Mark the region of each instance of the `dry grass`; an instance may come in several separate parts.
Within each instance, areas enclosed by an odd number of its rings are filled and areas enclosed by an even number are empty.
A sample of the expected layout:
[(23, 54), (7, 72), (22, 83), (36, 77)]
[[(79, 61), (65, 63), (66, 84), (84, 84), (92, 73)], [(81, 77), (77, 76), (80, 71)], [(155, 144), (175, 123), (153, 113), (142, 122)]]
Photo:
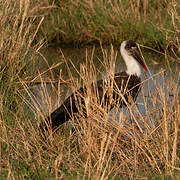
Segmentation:
[[(31, 165), (31, 171), (38, 173), (38, 169), (44, 169), (45, 173), (48, 177), (52, 176), (59, 177), (68, 178), (72, 177), (100, 179), (119, 178), (127, 178), (160, 177), (179, 177), (179, 165), (180, 161), (179, 150), (179, 117), (180, 113), (179, 98), (179, 78), (175, 81), (173, 77), (166, 79), (163, 71), (150, 77), (144, 82), (145, 86), (142, 91), (141, 100), (135, 105), (128, 107), (126, 113), (117, 110), (118, 106), (111, 113), (107, 113), (108, 106), (102, 107), (98, 103), (96, 95), (92, 89), (92, 82), (96, 87), (96, 70), (93, 61), (93, 54), (90, 56), (87, 55), (86, 63), (81, 66), (80, 71), (74, 69), (79, 73), (80, 79), (78, 80), (73, 78), (70, 70), (69, 75), (72, 83), (67, 85), (74, 91), (80, 84), (87, 87), (87, 94), (88, 102), (85, 107), (89, 117), (83, 117), (83, 105), (79, 104), (79, 113), (73, 117), (71, 121), (63, 126), (53, 136), (48, 134), (44, 140), (36, 127), (36, 122), (33, 126), (31, 120), (23, 124), (21, 122), (13, 133), (17, 139), (13, 141), (21, 149), (16, 149), (20, 154), (26, 163)], [(109, 83), (112, 77), (116, 55), (112, 47), (109, 55), (102, 48), (104, 56), (103, 65), (106, 69)], [(50, 113), (52, 110), (52, 103), (47, 91), (48, 87), (42, 82), (41, 94), (44, 95), (42, 99), (47, 101), (46, 106)], [(45, 113), (41, 113), (44, 108), (39, 109), (39, 105), (35, 108), (40, 116), (35, 118), (38, 122), (43, 121)], [(150, 79), (154, 85), (154, 91), (149, 84)], [(60, 97), (62, 93), (58, 93), (59, 97), (56, 103), (58, 107)], [(141, 105), (145, 109), (143, 113), (139, 111)], [(29, 94), (29, 88), (24, 84), (25, 89)], [(74, 133), (70, 132), (74, 127)], [(177, 73), (175, 77), (180, 77)], [(43, 176), (43, 172), (39, 173)]]
[[(42, 45), (39, 41), (35, 44), (34, 40), (39, 29), (46, 15), (45, 10), (50, 10), (54, 8), (48, 1), (38, 1), (35, 7), (33, 1), (13, 1), (5, 0), (0, 2), (1, 6), (0, 23), (0, 94), (0, 178), (5, 179), (31, 179), (66, 178), (108, 179), (113, 178), (150, 178), (155, 176), (160, 177), (174, 177), (178, 179), (180, 168), (180, 155), (179, 151), (180, 141), (180, 124), (179, 119), (180, 115), (179, 88), (179, 74), (176, 75), (177, 81), (173, 76), (166, 80), (163, 73), (153, 75), (154, 91), (151, 90), (147, 84), (148, 92), (142, 91), (142, 103), (145, 109), (144, 115), (139, 112), (139, 105), (135, 105), (128, 107), (126, 113), (114, 111), (113, 110), (111, 120), (118, 116), (119, 122), (113, 121), (109, 121), (110, 115), (98, 104), (96, 95), (92, 93), (90, 87), (88, 92), (89, 102), (86, 107), (88, 112), (88, 118), (83, 117), (80, 104), (80, 113), (72, 118), (71, 122), (62, 126), (56, 134), (48, 136), (44, 139), (38, 129), (38, 125), (45, 117), (46, 112), (50, 113), (54, 107), (54, 103), (57, 107), (62, 99), (61, 93), (64, 88), (59, 80), (58, 92), (52, 81), (50, 83), (57, 98), (55, 103), (51, 99), (51, 94), (48, 93), (49, 88), (43, 79), (41, 73), (38, 77), (41, 81), (41, 90), (44, 106), (32, 97), (32, 81), (34, 76), (32, 67)], [(90, 82), (96, 81), (98, 72), (96, 70), (94, 64), (94, 53), (86, 55), (86, 61), (77, 72), (81, 78), (74, 79), (69, 69), (69, 75), (71, 79), (67, 84), (72, 91), (81, 85), (90, 86)], [(171, 2), (177, 3), (175, 7), (170, 5), (169, 12), (174, 30), (172, 31), (175, 40), (169, 39), (168, 32), (166, 38), (169, 43), (168, 48), (171, 43), (179, 49), (179, 17), (176, 7), (180, 7), (176, 1)], [(109, 55), (102, 49), (104, 54), (102, 63), (110, 79), (114, 71), (113, 66), (116, 56), (112, 48)], [(170, 57), (167, 50), (164, 57), (168, 63), (170, 59), (179, 62), (178, 51), (172, 50), (173, 54)], [(143, 2), (144, 14), (147, 17), (147, 8)], [(48, 69), (53, 74), (53, 67), (62, 65), (60, 63)], [(158, 77), (160, 76), (162, 80), (162, 85), (159, 84)], [(38, 15), (40, 19), (39, 24), (35, 21)], [(76, 132), (71, 132), (73, 127)], [(136, 12), (139, 8), (134, 8)], [(41, 17), (38, 12), (42, 12)], [(174, 96), (169, 96), (170, 92)], [(33, 102), (37, 106), (32, 106)], [(141, 15), (137, 12), (138, 17)], [(106, 60), (110, 57), (110, 61)]]

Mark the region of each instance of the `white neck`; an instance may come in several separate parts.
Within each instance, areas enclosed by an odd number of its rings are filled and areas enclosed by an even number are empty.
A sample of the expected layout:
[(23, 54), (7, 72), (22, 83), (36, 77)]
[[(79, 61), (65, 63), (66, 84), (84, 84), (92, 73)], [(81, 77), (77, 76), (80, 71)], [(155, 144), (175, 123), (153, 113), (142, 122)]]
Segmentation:
[(140, 64), (135, 60), (133, 56), (129, 55), (127, 51), (125, 49), (122, 43), (120, 50), (122, 56), (126, 64), (127, 68), (126, 73), (129, 75), (137, 75), (139, 77), (141, 75), (141, 71)]

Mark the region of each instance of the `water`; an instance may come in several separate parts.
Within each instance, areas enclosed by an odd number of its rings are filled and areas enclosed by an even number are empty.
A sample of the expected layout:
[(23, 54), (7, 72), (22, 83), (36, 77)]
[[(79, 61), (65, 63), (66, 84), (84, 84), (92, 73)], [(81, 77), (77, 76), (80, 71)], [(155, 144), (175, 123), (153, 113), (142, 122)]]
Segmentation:
[[(73, 77), (78, 77), (78, 74), (74, 67), (75, 67), (79, 70), (81, 66), (86, 60), (91, 61), (92, 58), (94, 63), (97, 68), (97, 72), (104, 72), (102, 73), (97, 73), (97, 77), (101, 77), (105, 72), (104, 68), (100, 60), (106, 59), (106, 53), (102, 54), (102, 49), (98, 47), (94, 49), (94, 47), (77, 48), (67, 47), (62, 48), (49, 48), (42, 51), (43, 57), (39, 57), (36, 71), (35, 80), (40, 82), (45, 81), (45, 84), (40, 83), (34, 87), (32, 93), (30, 94), (33, 105), (37, 112), (51, 113), (55, 109), (60, 106), (63, 101), (67, 97), (71, 94), (71, 90), (67, 86), (62, 83), (60, 87), (59, 82), (59, 77), (68, 80), (71, 71)], [(163, 57), (151, 55), (149, 52), (145, 57), (147, 63), (151, 73), (143, 73), (142, 78), (144, 82), (141, 92), (140, 92), (136, 102), (138, 111), (134, 110), (130, 113), (128, 108), (116, 109), (112, 109), (110, 119), (114, 118), (118, 122), (121, 118), (122, 114), (127, 115), (128, 123), (133, 119), (131, 114), (135, 115), (135, 118), (140, 116), (143, 117), (151, 113), (147, 111), (149, 111), (157, 108), (157, 113), (156, 119), (162, 114), (158, 112), (163, 106), (162, 102), (158, 102), (154, 103), (154, 97), (156, 96), (163, 101), (164, 96), (165, 100), (169, 102), (169, 98), (173, 100), (173, 91), (169, 85), (168, 86), (169, 81), (174, 81), (174, 85), (175, 84), (179, 83), (179, 76), (177, 72), (174, 77), (168, 72), (163, 64), (158, 63), (154, 63), (156, 59), (163, 62)], [(117, 57), (115, 73), (121, 71), (125, 69), (124, 63), (120, 55), (118, 54)], [(157, 121), (151, 119), (150, 117), (146, 123), (150, 126), (156, 126)], [(139, 118), (139, 122), (144, 126), (144, 122)], [(114, 111), (116, 111), (116, 116), (113, 115)], [(110, 46), (105, 48), (110, 49)], [(50, 68), (51, 66), (51, 70), (46, 70)], [(118, 48), (116, 48), (117, 52), (118, 52)]]

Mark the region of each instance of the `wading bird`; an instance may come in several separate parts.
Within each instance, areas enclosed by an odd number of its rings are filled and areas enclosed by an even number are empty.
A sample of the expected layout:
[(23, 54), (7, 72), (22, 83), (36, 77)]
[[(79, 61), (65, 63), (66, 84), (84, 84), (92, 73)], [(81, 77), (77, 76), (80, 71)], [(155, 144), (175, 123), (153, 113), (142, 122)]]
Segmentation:
[[(113, 90), (111, 96), (113, 99), (113, 101), (110, 101), (109, 94), (107, 88), (104, 88), (104, 83), (105, 81), (101, 79), (97, 81), (97, 88), (99, 103), (104, 104), (112, 103), (110, 105), (110, 109), (112, 109), (117, 103), (121, 109), (122, 106), (127, 106), (127, 103), (130, 104), (135, 101), (141, 88), (141, 81), (140, 77), (141, 73), (141, 67), (142, 67), (147, 71), (149, 70), (148, 69), (139, 53), (137, 45), (133, 41), (129, 40), (127, 40), (122, 42), (120, 49), (121, 54), (125, 62), (127, 69), (125, 72), (121, 72), (114, 75), (113, 84)], [(70, 119), (74, 113), (78, 113), (79, 108), (78, 107), (78, 103), (85, 105), (85, 98), (82, 98), (86, 95), (87, 91), (85, 87), (79, 89), (65, 100), (62, 105), (53, 112), (51, 113), (49, 117), (47, 117), (46, 122), (42, 122), (40, 125), (40, 129), (43, 131), (48, 129), (48, 127), (47, 126), (51, 124), (52, 129), (54, 130), (55, 129)], [(85, 114), (86, 113), (86, 109), (84, 109)], [(78, 97), (77, 99), (77, 95), (79, 95)]]

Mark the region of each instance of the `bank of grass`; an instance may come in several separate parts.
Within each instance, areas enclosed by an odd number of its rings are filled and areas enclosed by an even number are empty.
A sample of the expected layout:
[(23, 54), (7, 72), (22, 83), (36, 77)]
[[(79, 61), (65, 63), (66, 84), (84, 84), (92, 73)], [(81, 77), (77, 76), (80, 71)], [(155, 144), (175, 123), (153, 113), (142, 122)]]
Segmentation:
[[(79, 0), (71, 1), (53, 1), (53, 6), (47, 13), (39, 32), (39, 38), (45, 38), (50, 43), (60, 43), (58, 44), (67, 43), (71, 43), (75, 45), (92, 43), (100, 41), (107, 44), (114, 43), (120, 44), (124, 39), (130, 39), (141, 42), (146, 45), (162, 50), (170, 45), (175, 46), (180, 45), (174, 33), (178, 34), (179, 25), (180, 5), (178, 1), (171, 0), (149, 1), (148, 0), (142, 1), (121, 1), (117, 0), (113, 1), (105, 1), (101, 0), (99, 1)], [(169, 44), (170, 40), (172, 44)], [(46, 1), (50, 3), (51, 1)]]
[[(81, 117), (78, 124), (73, 123), (79, 117), (73, 117), (71, 121), (76, 133), (71, 133), (71, 126), (67, 124), (61, 127), (59, 131), (54, 137), (50, 136), (43, 139), (37, 127), (40, 122), (45, 117), (45, 112), (39, 109), (39, 105), (32, 108), (31, 104), (35, 100), (29, 97), (31, 90), (29, 83), (34, 78), (33, 69), (34, 62), (40, 49), (43, 45), (43, 41), (39, 41), (36, 35), (40, 32), (40, 28), (45, 29), (41, 26), (47, 15), (49, 18), (49, 11), (56, 9), (54, 5), (50, 6), (49, 1), (18, 1), (2, 0), (0, 6), (1, 10), (0, 17), (0, 30), (1, 34), (0, 39), (0, 178), (19, 179), (36, 179), (61, 178), (95, 178), (99, 179), (108, 178), (119, 178), (164, 177), (179, 177), (179, 166), (180, 162), (179, 145), (179, 118), (180, 114), (179, 105), (179, 81), (168, 80), (167, 90), (173, 92), (173, 97), (165, 97), (164, 87), (159, 87), (158, 82), (155, 80), (156, 91), (148, 94), (149, 100), (143, 95), (145, 107), (147, 108), (145, 115), (141, 116), (135, 104), (132, 112), (132, 108), (128, 109), (129, 115), (120, 114), (121, 124), (111, 123), (107, 121), (108, 114), (96, 103), (96, 99), (92, 98), (88, 108), (89, 117), (91, 117), (93, 108), (99, 110), (92, 114), (95, 121)], [(95, 70), (92, 62), (91, 66), (87, 64), (82, 67), (80, 73), (82, 82), (88, 86), (91, 79), (96, 76)], [(178, 47), (178, 28), (177, 24), (178, 18), (174, 9), (172, 9), (170, 19), (173, 29), (172, 33), (176, 40), (175, 42), (168, 35), (165, 41)], [(47, 102), (47, 111), (51, 111), (52, 104), (46, 90), (46, 84), (42, 81), (42, 93)], [(145, 131), (136, 123), (124, 127), (121, 125), (131, 119), (137, 120), (139, 119), (145, 122)], [(173, 56), (164, 56), (167, 61), (171, 58), (179, 63), (178, 54), (175, 50)], [(109, 71), (106, 54), (102, 61), (106, 70)], [(148, 120), (156, 120), (156, 126), (152, 123), (146, 124)], [(72, 89), (76, 88), (76, 83), (68, 84)], [(111, 62), (115, 60), (112, 48)], [(118, 38), (127, 38), (123, 34)], [(57, 99), (57, 104), (59, 103), (60, 95)], [(94, 58), (87, 55), (89, 60)], [(146, 103), (151, 102), (150, 108)], [(136, 127), (134, 130), (135, 124), (140, 130)]]

